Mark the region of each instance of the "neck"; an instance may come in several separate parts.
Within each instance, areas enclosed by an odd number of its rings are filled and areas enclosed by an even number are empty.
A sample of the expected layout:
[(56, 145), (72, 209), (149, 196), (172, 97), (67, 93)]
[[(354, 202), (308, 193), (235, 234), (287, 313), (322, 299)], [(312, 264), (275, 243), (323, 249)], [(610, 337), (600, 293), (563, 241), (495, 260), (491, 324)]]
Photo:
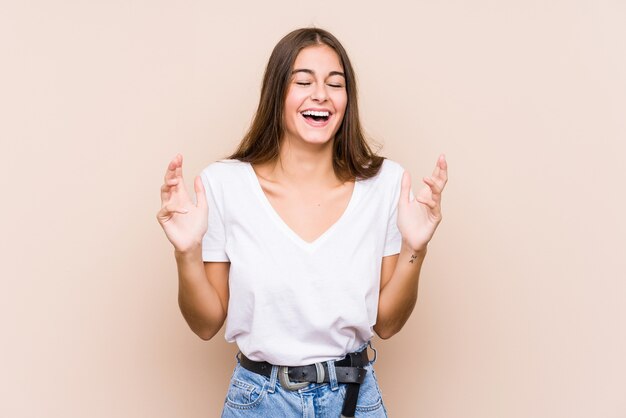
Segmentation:
[(269, 174), (276, 180), (289, 184), (298, 186), (319, 185), (338, 186), (338, 181), (333, 169), (332, 163), (333, 139), (321, 144), (312, 144), (301, 141), (290, 141), (286, 136), (281, 140), (281, 144), (279, 156), (271, 168)]

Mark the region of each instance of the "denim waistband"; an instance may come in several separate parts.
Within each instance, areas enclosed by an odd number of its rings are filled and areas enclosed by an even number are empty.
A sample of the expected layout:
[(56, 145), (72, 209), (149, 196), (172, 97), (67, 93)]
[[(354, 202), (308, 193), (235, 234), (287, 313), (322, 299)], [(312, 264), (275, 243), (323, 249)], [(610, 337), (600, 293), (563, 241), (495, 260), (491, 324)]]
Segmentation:
[[(332, 391), (338, 390), (339, 387), (335, 367), (335, 360), (328, 360), (328, 361), (323, 362), (327, 364), (329, 375), (330, 382), (328, 383)], [(273, 365), (272, 368), (268, 390), (269, 393), (274, 393), (276, 384), (278, 380), (278, 373), (280, 366), (278, 365)], [(370, 364), (374, 364), (376, 360), (377, 354), (377, 350), (373, 346), (370, 339), (359, 346), (354, 352), (359, 352), (365, 349), (369, 346), (374, 352), (374, 357), (370, 360)], [(239, 355), (240, 351), (235, 355), (237, 363), (240, 364)], [(368, 356), (369, 359), (369, 353)]]

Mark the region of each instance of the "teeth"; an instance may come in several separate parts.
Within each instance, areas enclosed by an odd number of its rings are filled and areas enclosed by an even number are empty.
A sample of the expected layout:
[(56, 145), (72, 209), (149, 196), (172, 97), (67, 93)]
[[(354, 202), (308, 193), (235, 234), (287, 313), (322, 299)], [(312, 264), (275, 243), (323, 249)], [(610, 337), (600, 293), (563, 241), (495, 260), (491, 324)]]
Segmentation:
[(320, 117), (329, 117), (330, 113), (327, 111), (316, 111), (308, 110), (301, 113), (304, 115), (306, 115)]

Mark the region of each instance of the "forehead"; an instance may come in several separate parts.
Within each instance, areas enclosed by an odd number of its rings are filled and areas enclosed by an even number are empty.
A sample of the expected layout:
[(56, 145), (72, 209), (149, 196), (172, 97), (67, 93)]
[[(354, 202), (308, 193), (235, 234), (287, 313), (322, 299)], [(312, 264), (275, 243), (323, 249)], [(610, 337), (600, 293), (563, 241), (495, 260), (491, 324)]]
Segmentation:
[(333, 49), (326, 45), (314, 45), (302, 49), (298, 54), (294, 63), (294, 69), (309, 69), (315, 71), (313, 72), (327, 73), (331, 71), (343, 71), (343, 67), (339, 56)]

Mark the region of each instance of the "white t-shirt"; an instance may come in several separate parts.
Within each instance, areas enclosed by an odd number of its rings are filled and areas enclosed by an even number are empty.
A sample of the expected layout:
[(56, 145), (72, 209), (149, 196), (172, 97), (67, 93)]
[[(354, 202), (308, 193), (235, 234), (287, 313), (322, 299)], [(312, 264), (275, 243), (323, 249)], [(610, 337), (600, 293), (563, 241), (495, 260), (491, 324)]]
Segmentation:
[(401, 236), (397, 227), (397, 206), (404, 169), (396, 162), (385, 159), (377, 175), (369, 179), (356, 181), (349, 203), (339, 220), (312, 243), (306, 242), (290, 229), (270, 204), (250, 163), (226, 159), (210, 163), (201, 173), (209, 207), (209, 226), (202, 243), (203, 261), (230, 261), (229, 284), (230, 292), (225, 337), (228, 342), (236, 342), (241, 352), (250, 359), (280, 365), (295, 366), (342, 358), (346, 353), (354, 351), (374, 335), (372, 328), (376, 322), (382, 257), (400, 252)]

